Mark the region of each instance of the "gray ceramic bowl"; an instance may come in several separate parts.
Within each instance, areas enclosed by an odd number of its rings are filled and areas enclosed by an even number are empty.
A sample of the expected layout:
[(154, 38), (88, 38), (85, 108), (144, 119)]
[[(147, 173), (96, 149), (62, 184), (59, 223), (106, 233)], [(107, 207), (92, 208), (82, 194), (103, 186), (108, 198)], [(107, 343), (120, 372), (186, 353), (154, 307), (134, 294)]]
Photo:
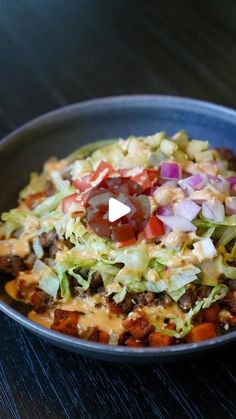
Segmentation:
[[(192, 138), (208, 139), (213, 146), (221, 146), (236, 149), (236, 112), (226, 108), (205, 102), (175, 97), (161, 96), (129, 96), (95, 100), (68, 106), (42, 116), (18, 129), (1, 141), (0, 146), (0, 185), (1, 195), (0, 212), (13, 207), (16, 203), (18, 192), (27, 181), (30, 172), (40, 170), (44, 161), (51, 155), (63, 156), (68, 154), (81, 145), (98, 139), (113, 138), (121, 136), (125, 137), (131, 134), (144, 135), (164, 130), (170, 135), (182, 128), (186, 130)], [(59, 347), (85, 355), (105, 360), (135, 363), (146, 363), (156, 361), (169, 361), (204, 353), (236, 340), (236, 330), (211, 340), (196, 344), (185, 344), (164, 348), (128, 348), (103, 345), (74, 338), (48, 330), (27, 319), (24, 305), (15, 302), (6, 295), (3, 288), (4, 279), (2, 277), (0, 293), (0, 310), (35, 334)]]

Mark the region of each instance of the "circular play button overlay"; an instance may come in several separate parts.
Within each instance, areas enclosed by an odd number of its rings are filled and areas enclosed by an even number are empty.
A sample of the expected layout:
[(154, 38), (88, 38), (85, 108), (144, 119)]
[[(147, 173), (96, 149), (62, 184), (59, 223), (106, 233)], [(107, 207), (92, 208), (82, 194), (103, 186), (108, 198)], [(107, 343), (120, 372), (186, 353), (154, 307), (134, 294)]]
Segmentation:
[(120, 243), (127, 242), (130, 244), (135, 243), (138, 236), (144, 229), (149, 219), (151, 210), (149, 199), (147, 195), (147, 190), (145, 190), (137, 183), (130, 179), (123, 177), (115, 177), (104, 180), (90, 191), (86, 200), (86, 217), (90, 228), (98, 235), (103, 238), (110, 239)]

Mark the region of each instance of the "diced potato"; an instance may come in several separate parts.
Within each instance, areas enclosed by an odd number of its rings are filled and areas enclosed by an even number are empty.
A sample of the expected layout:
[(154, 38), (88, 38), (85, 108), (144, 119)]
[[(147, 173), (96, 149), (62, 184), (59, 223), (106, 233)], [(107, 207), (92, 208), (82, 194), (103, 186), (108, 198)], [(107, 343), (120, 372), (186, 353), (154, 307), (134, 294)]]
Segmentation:
[(187, 148), (187, 150), (186, 148), (188, 154), (191, 159), (194, 159), (197, 153), (207, 150), (209, 145), (208, 141), (192, 140), (188, 143)]
[(162, 139), (160, 146), (160, 150), (168, 157), (169, 157), (174, 154), (174, 153), (177, 149), (178, 148), (177, 144), (170, 140), (166, 139), (164, 139), (163, 141)]
[(188, 136), (184, 130), (181, 130), (177, 132), (172, 138), (178, 145), (182, 150), (185, 150), (189, 142)]
[(159, 132), (155, 134), (150, 136), (145, 137), (144, 140), (145, 143), (148, 144), (151, 149), (155, 149), (160, 146), (161, 140), (163, 140), (166, 136), (167, 135), (163, 132)]
[(207, 151), (198, 152), (195, 154), (195, 158), (196, 162), (201, 162), (205, 160), (207, 161), (211, 161), (214, 160), (214, 155), (216, 154), (212, 151), (214, 150), (205, 150)]

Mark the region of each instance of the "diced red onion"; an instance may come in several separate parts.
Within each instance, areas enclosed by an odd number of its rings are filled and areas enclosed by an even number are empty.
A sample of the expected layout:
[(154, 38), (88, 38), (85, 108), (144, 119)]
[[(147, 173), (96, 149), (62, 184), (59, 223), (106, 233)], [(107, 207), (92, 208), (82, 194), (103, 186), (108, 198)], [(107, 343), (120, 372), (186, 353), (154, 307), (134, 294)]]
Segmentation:
[(207, 175), (197, 173), (187, 178), (183, 179), (178, 182), (179, 186), (189, 195), (195, 191), (193, 190), (199, 190), (206, 186), (207, 182)]
[(236, 197), (227, 197), (225, 200), (226, 213), (227, 215), (231, 215), (236, 214)]
[(206, 187), (206, 177), (200, 174), (201, 173), (197, 173), (188, 178), (187, 179), (188, 184), (195, 190), (197, 190), (202, 189), (205, 185)]
[(212, 220), (216, 222), (222, 222), (224, 219), (225, 213), (224, 206), (220, 201), (216, 200), (215, 200), (211, 202), (204, 202), (202, 205), (202, 213), (204, 217), (210, 220)]
[(178, 184), (178, 179), (174, 180), (162, 180), (161, 185), (177, 186)]
[(231, 176), (233, 177), (228, 177), (227, 179), (230, 184), (230, 187), (232, 187), (236, 185), (236, 176)]
[(177, 216), (164, 216), (158, 215), (158, 217), (162, 222), (173, 230), (176, 230), (186, 232), (196, 231), (196, 226), (194, 225), (189, 221), (185, 218)]
[(178, 205), (175, 211), (175, 214), (181, 217), (183, 217), (191, 221), (195, 218), (200, 211), (201, 209), (201, 207), (194, 202), (186, 199), (186, 200), (181, 201)]
[(187, 179), (183, 179), (178, 182), (178, 184), (184, 192), (188, 195), (189, 195), (194, 192), (194, 189), (190, 186), (188, 182), (188, 177)]
[(159, 217), (159, 215), (168, 216), (173, 215), (173, 210), (171, 206), (167, 205), (168, 206), (159, 207), (156, 211), (156, 213)]
[(209, 183), (216, 189), (221, 193), (225, 195), (228, 195), (230, 191), (230, 182), (226, 179), (221, 176), (216, 176), (208, 175)]
[(181, 177), (181, 168), (179, 164), (170, 162), (162, 162), (161, 167), (161, 178), (164, 179), (171, 180), (176, 179), (180, 179)]

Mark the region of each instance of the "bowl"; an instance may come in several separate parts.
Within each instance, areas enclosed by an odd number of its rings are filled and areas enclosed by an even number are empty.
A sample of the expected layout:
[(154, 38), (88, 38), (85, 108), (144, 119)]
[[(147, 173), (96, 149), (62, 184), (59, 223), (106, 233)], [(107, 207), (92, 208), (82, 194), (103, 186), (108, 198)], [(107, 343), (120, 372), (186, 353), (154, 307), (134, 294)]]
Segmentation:
[[(122, 96), (93, 100), (67, 106), (39, 117), (21, 127), (3, 139), (0, 143), (0, 185), (1, 195), (0, 212), (10, 209), (16, 205), (18, 192), (28, 180), (31, 171), (40, 171), (45, 160), (50, 156), (54, 155), (62, 157), (68, 154), (81, 145), (100, 139), (126, 137), (132, 134), (137, 135), (146, 135), (164, 130), (170, 136), (180, 129), (185, 129), (191, 138), (208, 139), (212, 146), (221, 146), (236, 150), (236, 112), (221, 106), (205, 102), (185, 98), (166, 96)], [(132, 348), (100, 344), (75, 338), (49, 330), (29, 320), (26, 316), (27, 306), (12, 300), (4, 291), (4, 276), (1, 280), (0, 297), (0, 310), (32, 332), (47, 341), (64, 349), (95, 358), (110, 361), (136, 363), (167, 362), (204, 354), (236, 340), (236, 329), (210, 340), (192, 344), (183, 344), (162, 348)]]

